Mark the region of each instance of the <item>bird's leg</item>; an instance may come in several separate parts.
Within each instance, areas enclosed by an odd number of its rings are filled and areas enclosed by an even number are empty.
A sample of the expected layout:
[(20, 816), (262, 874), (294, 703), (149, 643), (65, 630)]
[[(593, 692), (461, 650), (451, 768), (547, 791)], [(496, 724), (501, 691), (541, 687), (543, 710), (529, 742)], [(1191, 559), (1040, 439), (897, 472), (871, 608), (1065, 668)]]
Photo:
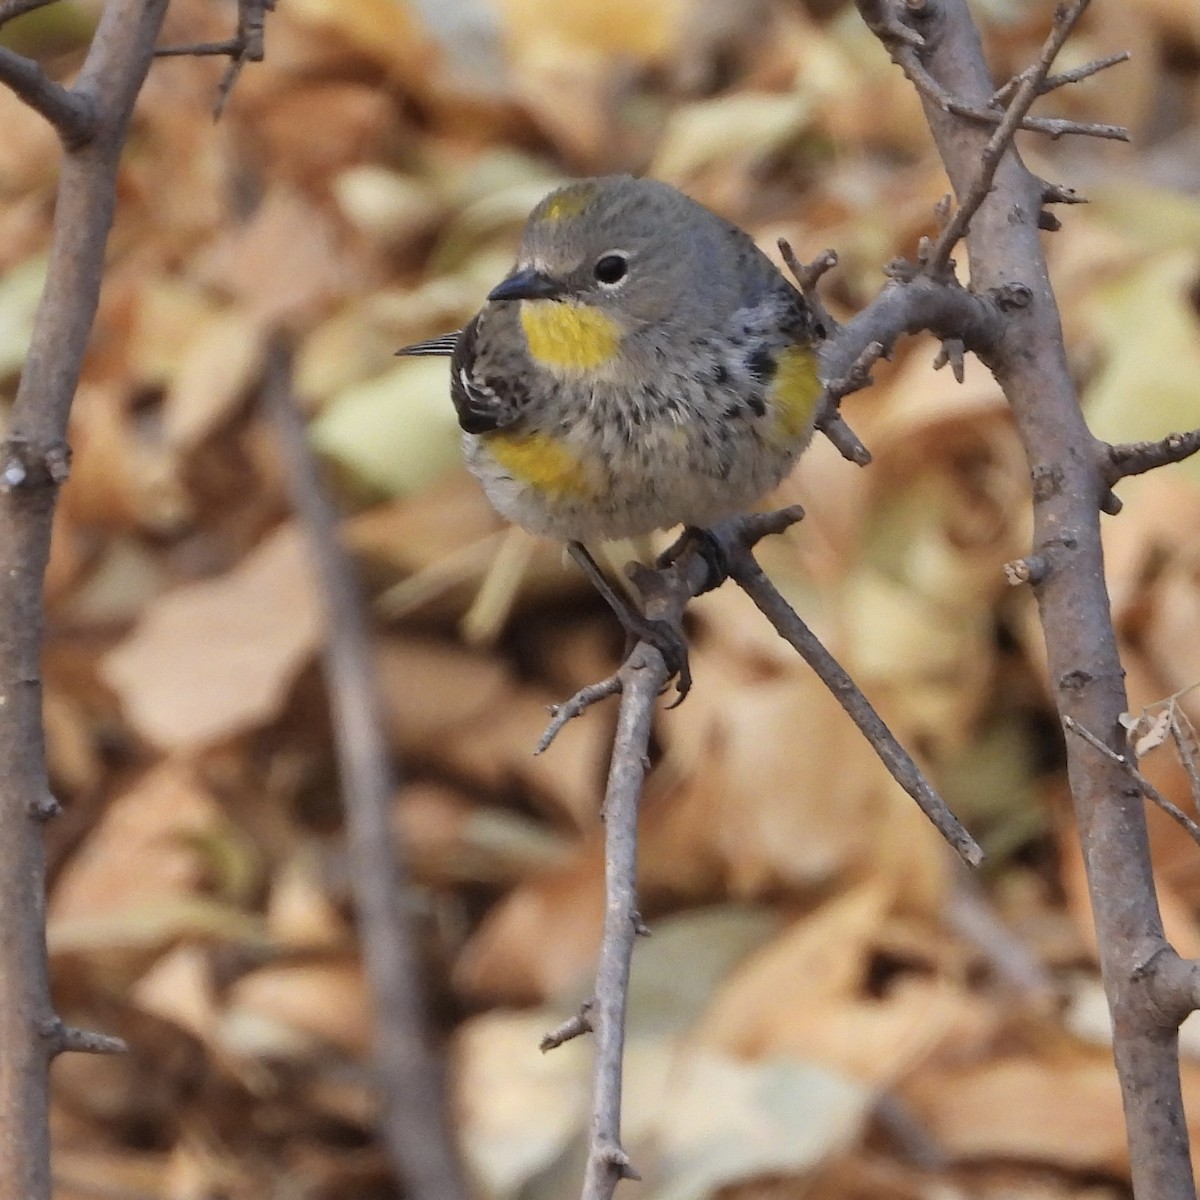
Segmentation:
[(708, 569), (708, 577), (704, 585), (694, 594), (699, 595), (719, 587), (729, 576), (728, 561), (725, 550), (719, 539), (708, 529), (690, 525), (685, 527), (677, 540), (659, 556), (656, 564), (660, 569), (673, 565), (687, 549), (692, 548), (704, 561)]
[(628, 636), (635, 641), (644, 640), (660, 651), (672, 676), (677, 677), (678, 705), (692, 687), (687, 645), (681, 629), (673, 622), (661, 619), (650, 618), (636, 608), (629, 599), (611, 584), (591, 554), (581, 542), (571, 541), (567, 543), (568, 552), (615, 614)]

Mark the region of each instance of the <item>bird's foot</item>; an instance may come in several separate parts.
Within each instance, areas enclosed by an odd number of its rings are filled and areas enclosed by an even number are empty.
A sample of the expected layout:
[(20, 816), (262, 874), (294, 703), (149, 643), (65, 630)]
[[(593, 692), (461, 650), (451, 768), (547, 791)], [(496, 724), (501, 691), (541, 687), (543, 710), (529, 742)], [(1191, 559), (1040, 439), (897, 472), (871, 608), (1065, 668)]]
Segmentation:
[(661, 653), (671, 677), (675, 679), (678, 696), (670, 707), (675, 707), (686, 697), (692, 683), (686, 639), (678, 622), (669, 619), (649, 617), (637, 609), (627, 596), (612, 586), (590, 553), (581, 542), (569, 542), (568, 551), (615, 614), (631, 642), (629, 649), (639, 641), (645, 641)]
[(708, 570), (708, 576), (704, 584), (695, 594), (699, 595), (721, 586), (729, 576), (729, 564), (725, 549), (719, 538), (710, 530), (696, 526), (685, 526), (679, 537), (658, 558), (656, 564), (660, 569), (672, 566), (689, 548), (694, 550), (703, 560)]
[(647, 617), (629, 605), (624, 614), (616, 613), (628, 637), (627, 655), (638, 641), (644, 641), (659, 651), (663, 658), (669, 673), (668, 684), (674, 678), (677, 696), (668, 707), (673, 708), (681, 704), (691, 688), (692, 682), (687, 642), (681, 627), (675, 622), (665, 619)]

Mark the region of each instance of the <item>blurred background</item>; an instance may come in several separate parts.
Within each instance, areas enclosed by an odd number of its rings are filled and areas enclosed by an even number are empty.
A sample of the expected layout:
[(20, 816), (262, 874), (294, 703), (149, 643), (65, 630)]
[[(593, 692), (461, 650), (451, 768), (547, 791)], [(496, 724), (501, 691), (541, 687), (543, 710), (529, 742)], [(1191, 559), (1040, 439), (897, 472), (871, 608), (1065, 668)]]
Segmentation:
[[(375, 662), (402, 786), (394, 804), (434, 1030), (447, 1059), (457, 1135), (480, 1198), (550, 1200), (578, 1193), (591, 1051), (584, 1038), (543, 1057), (536, 1043), (589, 993), (602, 906), (600, 801), (615, 708), (595, 707), (535, 759), (547, 705), (611, 671), (623, 645), (616, 624), (555, 547), (504, 528), (461, 465), (444, 361), (396, 361), (398, 346), (460, 325), (510, 265), (524, 215), (547, 190), (571, 176), (630, 170), (667, 180), (754, 233), (768, 253), (786, 235), (804, 259), (834, 246), (842, 261), (822, 286), (836, 315), (870, 302), (892, 257), (912, 254), (947, 186), (910, 86), (842, 0), (282, 0), (267, 22), (267, 62), (244, 69), (219, 124), (211, 116), (224, 61), (168, 58), (152, 68), (125, 156), (103, 297), (72, 420), (74, 470), (62, 496), (49, 580), (46, 714), (53, 785), (66, 813), (48, 828), (50, 949), (57, 1004), (67, 1020), (128, 1038), (124, 1058), (62, 1057), (54, 1067), (55, 1170), (60, 1198), (387, 1197), (397, 1194), (372, 1124), (370, 999), (360, 964), (327, 699), (317, 659), (325, 635), (303, 529), (291, 516), (276, 437), (257, 400), (264, 336), (281, 323), (299, 335), (297, 386), (371, 606)], [(635, 951), (624, 1134), (645, 1183), (621, 1185), (623, 1197), (1104, 1198), (1126, 1196), (1127, 1159), (1093, 935), (1031, 595), (1006, 585), (1001, 565), (1029, 550), (1028, 473), (1001, 395), (974, 360), (962, 386), (930, 367), (937, 345), (915, 338), (845, 410), (876, 461), (859, 470), (819, 441), (775, 500), (805, 504), (807, 520), (760, 550), (769, 574), (851, 671), (989, 853), (968, 879), (834, 702), (732, 586), (700, 599), (690, 613), (695, 689), (681, 709), (659, 713), (641, 830), (642, 912), (654, 932)], [(1095, 433), (1122, 441), (1200, 425), (1200, 10), (1192, 0), (1096, 3), (1058, 66), (1129, 48), (1133, 61), (1045, 100), (1038, 111), (1129, 125), (1134, 144), (1023, 137), (1031, 169), (1088, 197), (1046, 240), (1073, 363)], [(1111, 592), (1134, 713), (1200, 681), (1200, 462), (1123, 482), (1124, 513), (1104, 520)], [(0, 387), (12, 398), (44, 272), (60, 150), (48, 126), (0, 90)], [(1149, 813), (1167, 931), (1183, 955), (1200, 953), (1200, 853), (1178, 826)], [(1, 39), (69, 79), (91, 35), (99, 5), (65, 0), (7, 25)], [(975, 6), (998, 84), (1031, 60), (1050, 26), (1050, 0), (987, 0)], [(221, 40), (234, 32), (232, 3), (172, 0), (164, 42)], [(1189, 811), (1188, 783), (1168, 744), (1146, 758), (1149, 777)], [(1184, 1096), (1200, 1121), (1200, 1040), (1185, 1027)]]

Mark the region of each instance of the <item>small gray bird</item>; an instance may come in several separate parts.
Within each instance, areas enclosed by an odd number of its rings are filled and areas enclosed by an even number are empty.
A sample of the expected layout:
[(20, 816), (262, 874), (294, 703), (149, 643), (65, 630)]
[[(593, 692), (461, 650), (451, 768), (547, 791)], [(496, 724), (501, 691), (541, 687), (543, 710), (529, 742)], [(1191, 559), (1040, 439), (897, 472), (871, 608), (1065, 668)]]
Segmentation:
[(686, 654), (677, 631), (666, 633), (637, 613), (603, 576), (584, 544), (639, 535), (679, 524), (695, 531), (748, 509), (784, 478), (812, 436), (820, 390), (815, 350), (825, 333), (800, 294), (745, 233), (667, 184), (624, 175), (576, 181), (553, 192), (536, 206), (526, 224), (514, 270), (492, 290), (480, 312), (460, 331), (408, 347), (398, 353), (451, 355), (451, 395), (462, 428), (467, 463), (498, 512), (533, 533), (563, 540), (632, 634), (661, 646), (686, 693)]

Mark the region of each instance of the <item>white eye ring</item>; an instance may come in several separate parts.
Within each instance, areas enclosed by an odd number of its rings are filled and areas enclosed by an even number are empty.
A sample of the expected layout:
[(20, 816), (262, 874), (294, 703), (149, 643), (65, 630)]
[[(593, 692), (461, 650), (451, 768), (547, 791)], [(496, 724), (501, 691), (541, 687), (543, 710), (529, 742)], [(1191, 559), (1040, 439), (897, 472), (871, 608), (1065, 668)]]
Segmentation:
[(614, 288), (620, 285), (627, 275), (629, 263), (628, 256), (624, 251), (614, 250), (605, 253), (598, 258), (593, 267), (593, 274), (598, 283), (603, 287)]

